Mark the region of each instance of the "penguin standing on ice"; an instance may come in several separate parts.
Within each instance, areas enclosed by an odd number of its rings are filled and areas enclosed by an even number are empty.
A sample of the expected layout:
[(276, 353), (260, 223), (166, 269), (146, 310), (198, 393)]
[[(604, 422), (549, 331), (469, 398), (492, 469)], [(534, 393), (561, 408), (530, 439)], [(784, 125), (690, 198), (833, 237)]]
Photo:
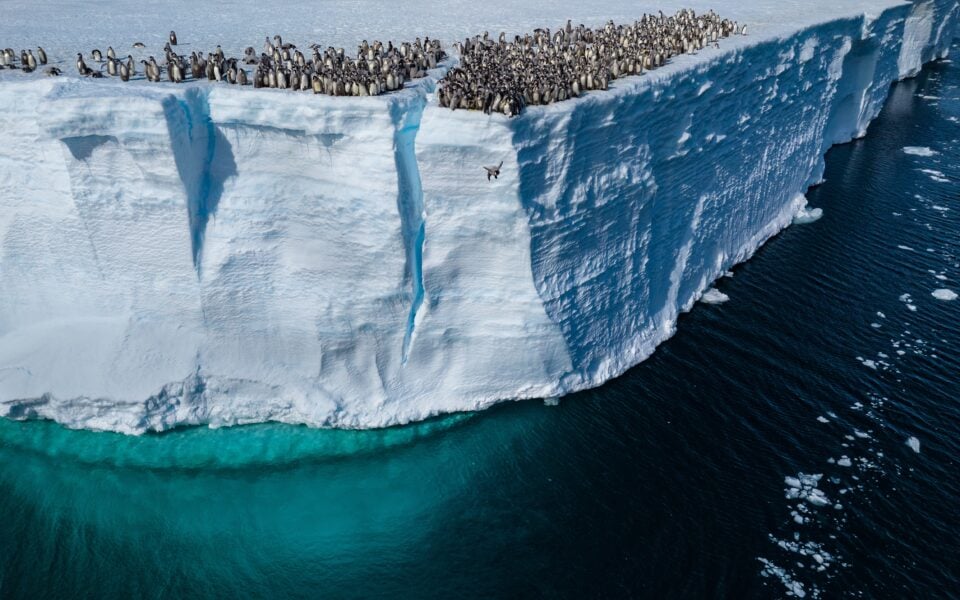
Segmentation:
[(175, 31), (171, 30), (169, 36), (169, 44), (172, 46), (176, 46), (178, 42), (177, 41), (177, 37)]

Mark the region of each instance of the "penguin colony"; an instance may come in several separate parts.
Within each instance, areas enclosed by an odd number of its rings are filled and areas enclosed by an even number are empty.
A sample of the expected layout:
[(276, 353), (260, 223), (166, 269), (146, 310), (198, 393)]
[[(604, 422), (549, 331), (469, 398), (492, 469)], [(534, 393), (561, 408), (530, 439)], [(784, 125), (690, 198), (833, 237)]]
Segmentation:
[[(254, 87), (307, 91), (334, 96), (374, 96), (401, 89), (407, 81), (426, 76), (426, 70), (434, 68), (447, 57), (439, 41), (428, 38), (399, 44), (363, 41), (358, 47), (356, 56), (348, 56), (344, 49), (330, 47), (323, 50), (316, 44), (310, 45), (309, 58), (293, 44), (284, 43), (279, 35), (267, 39), (259, 56), (253, 47), (247, 47), (243, 59), (227, 57), (219, 45), (211, 53), (193, 52), (188, 56), (175, 52), (178, 41), (172, 30), (164, 47), (163, 60), (158, 62), (153, 56), (140, 61), (145, 79), (152, 82), (168, 81), (178, 83), (190, 80), (207, 80)], [(75, 55), (78, 75), (100, 79), (106, 75), (128, 81), (137, 74), (137, 66), (132, 55), (119, 59), (113, 47), (108, 47), (105, 55), (97, 48), (90, 53), (91, 66), (87, 64), (82, 52)], [(39, 48), (36, 58), (30, 49), (22, 51), (19, 62), (21, 71), (31, 72), (48, 61), (43, 49)], [(6, 49), (0, 55), (0, 68), (17, 69), (17, 55), (12, 49)], [(61, 75), (60, 68), (50, 67), (44, 72), (51, 76)], [(142, 49), (146, 45), (136, 41), (133, 48)]]
[[(487, 32), (455, 45), (461, 61), (440, 80), (437, 94), (440, 106), (516, 116), (528, 105), (545, 105), (577, 97), (591, 90), (606, 90), (612, 80), (662, 67), (672, 56), (695, 52), (707, 46), (719, 47), (718, 40), (734, 34), (746, 35), (746, 27), (710, 11), (700, 16), (690, 9), (682, 9), (672, 16), (644, 15), (631, 25), (616, 25), (612, 21), (596, 30), (580, 25), (574, 28), (570, 21), (554, 33), (539, 28), (508, 43), (505, 32), (494, 42)], [(150, 82), (205, 80), (338, 96), (375, 96), (403, 88), (406, 81), (423, 77), (447, 56), (439, 41), (426, 38), (399, 44), (362, 41), (353, 57), (342, 49), (311, 44), (307, 54), (278, 36), (266, 39), (261, 53), (248, 46), (242, 58), (227, 57), (219, 45), (210, 53), (193, 51), (189, 56), (176, 53), (177, 34), (170, 31), (161, 62), (152, 57), (141, 61), (145, 78)], [(111, 76), (126, 82), (137, 75), (137, 66), (131, 54), (121, 59), (110, 46), (104, 55), (98, 48), (89, 53), (93, 66), (88, 66), (81, 52), (76, 55), (76, 70), (82, 76), (96, 78)], [(43, 49), (20, 51), (19, 59), (12, 48), (0, 51), (0, 67), (32, 72), (49, 61)], [(61, 75), (61, 69), (51, 65), (43, 71), (50, 76)], [(135, 42), (133, 48), (145, 49), (143, 42)]]
[(495, 42), (486, 32), (455, 45), (460, 57), (460, 64), (449, 71), (439, 83), (438, 100), (442, 107), (504, 113), (508, 116), (517, 116), (527, 105), (545, 105), (579, 96), (589, 90), (605, 90), (611, 81), (663, 66), (668, 59), (679, 54), (693, 53), (709, 45), (719, 47), (718, 40), (734, 34), (746, 35), (746, 27), (720, 17), (712, 11), (699, 16), (691, 9), (682, 9), (673, 16), (645, 15), (631, 25), (616, 25), (612, 21), (596, 31), (581, 24), (574, 28), (570, 21), (554, 33), (547, 29), (539, 29), (508, 42), (503, 32)]

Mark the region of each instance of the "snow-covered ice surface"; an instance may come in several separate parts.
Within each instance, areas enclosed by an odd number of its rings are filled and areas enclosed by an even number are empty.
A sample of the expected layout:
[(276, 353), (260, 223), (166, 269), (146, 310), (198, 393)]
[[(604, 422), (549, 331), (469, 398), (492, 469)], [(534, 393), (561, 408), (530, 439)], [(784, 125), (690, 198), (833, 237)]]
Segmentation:
[[(527, 111), (518, 119), (439, 109), (431, 92), (442, 69), (395, 95), (348, 99), (200, 84), (170, 85), (39, 77), (0, 71), (0, 130), (0, 413), (15, 418), (53, 418), (67, 425), (135, 433), (200, 422), (216, 426), (270, 420), (349, 428), (390, 425), (515, 398), (554, 397), (601, 383), (649, 356), (675, 329), (676, 320), (718, 277), (791, 222), (805, 204), (802, 192), (822, 177), (824, 153), (829, 146), (864, 134), (886, 98), (889, 84), (945, 53), (957, 25), (957, 0), (871, 1), (718, 3), (695, 0), (682, 3), (747, 23), (749, 32), (641, 77), (617, 80), (610, 91)], [(324, 5), (322, 20), (304, 19), (316, 6), (288, 1), (281, 12), (261, 2), (223, 6), (216, 19), (169, 19), (196, 11), (169, 3), (109, 2), (109, 18), (78, 19), (58, 1), (38, 0), (18, 11), (8, 6), (0, 26), (0, 44), (16, 48), (40, 45), (71, 74), (74, 53), (112, 44), (122, 53), (138, 39), (155, 55), (169, 28), (177, 29), (183, 51), (222, 44), (231, 55), (277, 32), (292, 42), (351, 46), (364, 38), (401, 40), (424, 34), (449, 41), (486, 30), (514, 32), (573, 20), (593, 25), (681, 7), (681, 3), (526, 3), (495, 11), (487, 4), (455, 2), (435, 11), (405, 0), (384, 7), (368, 1)], [(501, 178), (488, 183), (480, 165), (504, 161)]]

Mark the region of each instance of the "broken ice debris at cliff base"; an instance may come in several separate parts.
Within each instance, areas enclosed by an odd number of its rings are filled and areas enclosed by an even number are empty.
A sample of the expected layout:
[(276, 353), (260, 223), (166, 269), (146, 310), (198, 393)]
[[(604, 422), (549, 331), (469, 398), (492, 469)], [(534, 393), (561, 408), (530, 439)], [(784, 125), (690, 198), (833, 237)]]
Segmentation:
[(715, 288), (712, 287), (705, 291), (701, 297), (701, 302), (708, 304), (721, 304), (726, 302), (729, 300), (729, 296)]

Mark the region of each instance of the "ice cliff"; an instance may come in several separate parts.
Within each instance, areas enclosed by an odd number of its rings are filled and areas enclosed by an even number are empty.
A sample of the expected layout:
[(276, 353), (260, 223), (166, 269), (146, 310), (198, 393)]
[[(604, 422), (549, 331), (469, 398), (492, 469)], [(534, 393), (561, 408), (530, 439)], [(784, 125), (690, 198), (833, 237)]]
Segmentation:
[[(431, 95), (435, 76), (390, 96), (350, 100), (209, 85), (137, 85), (64, 79), (0, 81), (0, 414), (13, 418), (52, 418), (67, 425), (134, 433), (196, 423), (219, 425), (274, 420), (323, 426), (372, 427), (406, 422), (445, 412), (478, 409), (504, 399), (556, 396), (600, 384), (647, 357), (714, 279), (787, 225), (805, 202), (802, 192), (820, 179), (828, 146), (862, 135), (885, 101), (891, 81), (915, 74), (922, 64), (945, 54), (960, 17), (957, 0), (929, 0), (883, 6), (874, 14), (834, 15), (784, 34), (766, 35), (760, 30), (638, 78), (619, 80), (610, 91), (528, 111), (516, 119), (439, 108)], [(488, 182), (480, 166), (505, 161), (500, 179)]]

